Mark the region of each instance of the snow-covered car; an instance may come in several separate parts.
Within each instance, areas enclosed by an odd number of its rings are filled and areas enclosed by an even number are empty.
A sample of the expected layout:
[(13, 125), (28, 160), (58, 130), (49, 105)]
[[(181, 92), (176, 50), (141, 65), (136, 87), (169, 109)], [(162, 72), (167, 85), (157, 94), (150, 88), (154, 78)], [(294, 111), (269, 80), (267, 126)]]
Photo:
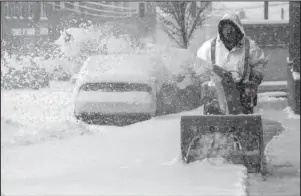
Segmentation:
[(93, 121), (95, 118), (98, 122), (123, 119), (147, 119), (160, 113), (164, 110), (169, 110), (174, 104), (171, 102), (175, 101), (175, 94), (172, 89), (175, 85), (171, 79), (172, 77), (167, 68), (165, 68), (163, 63), (144, 54), (121, 55), (103, 55), (89, 57), (83, 66), (79, 74), (75, 87), (75, 107), (74, 114), (76, 118), (85, 121)]

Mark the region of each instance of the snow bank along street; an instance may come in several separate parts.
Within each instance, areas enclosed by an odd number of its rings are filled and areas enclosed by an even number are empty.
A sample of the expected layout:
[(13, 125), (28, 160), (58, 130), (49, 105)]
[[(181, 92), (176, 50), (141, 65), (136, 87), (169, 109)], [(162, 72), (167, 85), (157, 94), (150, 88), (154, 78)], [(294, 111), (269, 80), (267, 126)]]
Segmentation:
[[(1, 99), (1, 127), (2, 159), (1, 163), (2, 175), (2, 192), (6, 194), (81, 194), (89, 193), (98, 194), (175, 194), (222, 195), (245, 195), (247, 191), (247, 176), (245, 168), (239, 165), (229, 165), (219, 160), (214, 160), (185, 165), (180, 160), (180, 114), (157, 117), (147, 121), (123, 127), (88, 125), (75, 122), (72, 116), (72, 92), (67, 90), (69, 85), (52, 85), (51, 88), (37, 91), (33, 90), (1, 91)], [(299, 119), (288, 111), (283, 98), (274, 99), (262, 97), (257, 111), (262, 113), (264, 119), (276, 120), (282, 123), (286, 130), (269, 143), (266, 150), (269, 154), (269, 165), (292, 165), (295, 171), (299, 170), (300, 157), (297, 149), (300, 149), (299, 132)], [(184, 114), (195, 115), (199, 113), (199, 109)], [(253, 184), (262, 181), (253, 177)], [(276, 105), (281, 108), (270, 109)]]

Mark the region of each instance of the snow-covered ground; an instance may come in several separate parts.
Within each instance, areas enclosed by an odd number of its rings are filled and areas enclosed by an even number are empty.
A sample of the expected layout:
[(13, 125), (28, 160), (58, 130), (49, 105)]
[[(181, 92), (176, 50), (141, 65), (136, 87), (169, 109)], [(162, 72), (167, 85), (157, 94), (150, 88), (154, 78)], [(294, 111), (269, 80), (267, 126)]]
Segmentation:
[[(123, 194), (140, 195), (151, 194), (204, 195), (246, 195), (246, 169), (238, 165), (231, 165), (214, 160), (215, 165), (207, 161), (186, 165), (180, 161), (180, 117), (183, 113), (154, 118), (150, 120), (125, 127), (87, 125), (75, 122), (72, 117), (72, 91), (69, 83), (53, 83), (50, 88), (37, 91), (33, 90), (1, 91), (1, 190), (6, 195), (16, 195), (35, 194), (39, 195), (52, 194), (74, 194), (80, 195)], [(276, 172), (277, 177), (273, 176), (263, 183), (255, 176), (250, 177), (250, 187), (248, 188), (251, 193), (268, 193), (264, 190), (275, 193), (275, 184), (281, 185), (283, 195), (288, 188), (292, 194), (300, 194), (299, 186), (300, 178), (289, 178), (287, 174), (283, 175), (278, 168), (284, 165), (289, 165), (290, 172), (297, 171), (300, 167), (300, 121), (299, 116), (294, 115), (286, 109), (286, 101), (283, 97), (278, 99), (262, 98), (257, 111), (261, 113), (265, 119), (280, 121), (287, 130), (270, 142), (266, 150), (269, 155), (269, 163)], [(185, 115), (197, 115), (200, 109), (184, 113)]]
[(71, 91), (62, 87), (52, 86), (52, 88), (39, 91), (26, 90), (1, 92), (2, 100), (1, 136), (2, 146), (1, 160), (2, 177), (1, 190), (5, 195), (32, 194), (42, 195), (47, 194), (127, 194), (139, 195), (148, 194), (166, 194), (231, 195), (245, 195), (246, 169), (238, 165), (231, 165), (214, 160), (216, 165), (209, 164), (208, 161), (187, 165), (183, 164), (180, 158), (180, 115), (175, 115), (168, 117), (160, 117), (126, 127), (119, 127), (84, 125), (73, 121), (71, 115), (70, 99)]

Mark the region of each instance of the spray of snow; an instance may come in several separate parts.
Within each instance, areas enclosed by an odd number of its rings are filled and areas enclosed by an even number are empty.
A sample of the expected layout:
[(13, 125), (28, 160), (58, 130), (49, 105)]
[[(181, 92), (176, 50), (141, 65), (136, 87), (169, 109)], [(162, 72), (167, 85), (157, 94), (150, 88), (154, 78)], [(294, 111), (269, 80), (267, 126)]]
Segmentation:
[(69, 28), (62, 32), (60, 37), (55, 43), (60, 46), (61, 50), (65, 56), (70, 57), (75, 57), (79, 55), (83, 55), (88, 56), (92, 54), (97, 54), (104, 53), (111, 54), (128, 53), (133, 52), (138, 45), (135, 42), (128, 34), (116, 35), (116, 31), (113, 27), (108, 25), (105, 25), (100, 27), (94, 26), (90, 26), (88, 27), (82, 26), (79, 28)]
[(74, 73), (74, 70), (75, 66), (73, 62), (63, 58), (57, 58), (47, 59), (47, 60), (42, 57), (37, 57), (33, 59), (36, 64), (40, 67), (45, 69), (48, 73), (53, 73), (54, 69), (60, 67), (61, 65), (61, 67), (65, 72), (70, 74)]
[[(116, 36), (112, 27), (106, 26), (106, 28), (94, 27), (70, 28), (64, 31), (56, 42), (56, 44), (60, 46), (61, 51), (63, 52), (66, 57), (75, 58), (81, 56), (85, 56), (85, 58), (96, 55), (103, 54), (116, 54), (114, 55), (123, 54), (146, 54), (152, 57), (152, 59), (158, 61), (158, 60), (162, 61), (172, 74), (176, 75), (180, 73), (184, 73), (186, 71), (187, 67), (192, 65), (195, 59), (195, 55), (193, 51), (184, 49), (172, 48), (166, 45), (158, 43), (158, 44), (147, 43), (147, 38), (143, 39), (136, 40), (131, 37), (127, 34), (123, 34)], [(66, 33), (72, 37), (69, 41), (65, 41), (66, 37)]]

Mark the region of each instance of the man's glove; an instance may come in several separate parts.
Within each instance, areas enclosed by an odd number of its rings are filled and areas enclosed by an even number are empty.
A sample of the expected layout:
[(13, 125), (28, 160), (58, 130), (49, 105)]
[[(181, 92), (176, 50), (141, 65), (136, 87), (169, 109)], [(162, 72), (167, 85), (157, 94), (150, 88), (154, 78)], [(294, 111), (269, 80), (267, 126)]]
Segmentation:
[(255, 84), (257, 84), (258, 87), (261, 83), (264, 77), (264, 74), (262, 72), (252, 69), (252, 72), (251, 70), (249, 81)]

